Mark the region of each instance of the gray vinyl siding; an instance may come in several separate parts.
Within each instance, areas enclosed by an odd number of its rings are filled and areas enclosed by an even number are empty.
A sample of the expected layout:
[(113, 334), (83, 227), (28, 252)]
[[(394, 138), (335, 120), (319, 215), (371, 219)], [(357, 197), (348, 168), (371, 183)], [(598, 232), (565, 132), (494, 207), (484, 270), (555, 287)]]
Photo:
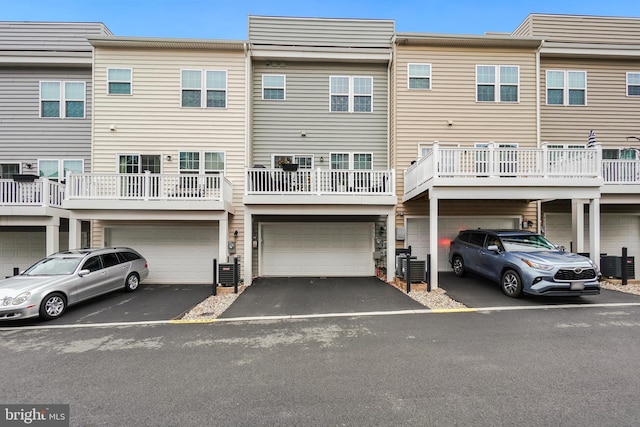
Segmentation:
[[(54, 158), (63, 159), (85, 159), (85, 172), (90, 168), (92, 82), (90, 69), (69, 68), (65, 69), (16, 68), (0, 67), (0, 136), (0, 162), (9, 161), (36, 164), (37, 159)], [(85, 118), (39, 118), (39, 84), (42, 80), (65, 81), (82, 81), (86, 82)], [(31, 173), (37, 171), (35, 167)]]
[[(331, 152), (373, 153), (374, 169), (387, 169), (387, 111), (388, 107), (387, 84), (387, 65), (308, 63), (281, 62), (279, 67), (267, 66), (265, 62), (256, 62), (253, 68), (253, 115), (252, 120), (253, 142), (252, 163), (271, 167), (271, 154), (295, 154), (314, 155), (314, 167), (330, 168), (329, 156)], [(329, 88), (330, 76), (367, 76), (373, 78), (373, 113), (346, 113), (330, 112), (330, 95)], [(286, 78), (286, 101), (262, 100), (262, 74), (284, 74)], [(306, 133), (305, 137), (301, 136), (302, 131)], [(325, 162), (319, 161), (322, 156)]]
[(26, 51), (38, 51), (75, 52), (82, 51), (91, 52), (92, 48), (86, 38), (89, 35), (111, 35), (110, 31), (102, 23), (75, 23), (53, 22), (0, 22), (0, 50), (13, 51), (17, 50)]
[(514, 31), (512, 35), (523, 36), (539, 36), (548, 41), (557, 41), (583, 43), (634, 44), (640, 37), (640, 21), (636, 18), (593, 16), (565, 15), (532, 14)]
[(337, 19), (301, 18), (249, 16), (249, 39), (252, 44), (299, 46), (377, 48), (389, 48), (391, 39), (394, 33), (394, 20)]

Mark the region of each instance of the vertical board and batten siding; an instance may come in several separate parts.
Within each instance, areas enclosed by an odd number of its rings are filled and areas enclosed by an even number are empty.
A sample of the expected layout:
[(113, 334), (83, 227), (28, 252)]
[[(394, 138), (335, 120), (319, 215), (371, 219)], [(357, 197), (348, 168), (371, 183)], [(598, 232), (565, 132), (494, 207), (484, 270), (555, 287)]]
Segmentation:
[[(225, 175), (233, 184), (233, 203), (236, 215), (230, 217), (229, 224), (230, 233), (238, 229), (238, 253), (242, 253), (243, 231), (243, 213), (242, 196), (244, 192), (245, 140), (245, 59), (243, 51), (223, 51), (179, 49), (138, 49), (96, 48), (94, 73), (96, 89), (96, 102), (94, 126), (93, 161), (95, 172), (114, 173), (118, 171), (117, 154), (162, 154), (162, 173), (179, 173), (179, 151), (222, 151), (226, 152), (225, 165)], [(227, 70), (227, 108), (181, 108), (181, 73), (182, 69)], [(106, 68), (132, 68), (132, 95), (107, 95)], [(94, 239), (101, 240), (101, 231), (94, 228)], [(115, 125), (117, 130), (111, 132), (110, 125)], [(167, 162), (166, 155), (172, 155), (172, 160)]]
[(518, 36), (532, 36), (541, 37), (548, 41), (553, 41), (583, 43), (614, 44), (637, 44), (640, 37), (640, 20), (636, 18), (592, 16), (533, 14), (528, 16), (525, 21), (511, 34)]
[[(578, 144), (587, 144), (590, 129), (594, 130), (598, 142), (605, 146), (627, 146), (627, 136), (640, 136), (640, 125), (638, 121), (640, 110), (640, 97), (626, 96), (626, 72), (640, 72), (640, 58), (636, 60), (618, 60), (610, 58), (574, 59), (542, 58), (541, 60), (541, 140), (551, 143)], [(587, 71), (587, 101), (585, 106), (563, 106), (546, 104), (546, 70), (564, 70)]]
[(0, 25), (0, 51), (51, 51), (58, 52), (62, 55), (66, 52), (91, 52), (92, 48), (86, 37), (90, 35), (112, 35), (111, 31), (101, 23), (81, 22), (10, 22), (2, 21)]
[[(85, 171), (90, 171), (92, 84), (90, 68), (72, 68), (66, 69), (56, 68), (46, 69), (42, 67), (33, 68), (19, 67), (0, 67), (0, 120), (2, 127), (0, 134), (0, 161), (16, 161), (36, 164), (37, 159), (53, 158), (76, 159), (85, 159)], [(85, 106), (85, 118), (40, 118), (40, 101), (39, 99), (40, 81), (81, 81), (86, 83)], [(36, 168), (31, 172), (37, 172)]]
[(249, 40), (256, 45), (306, 46), (329, 47), (389, 48), (391, 39), (394, 33), (395, 22), (390, 20), (300, 18), (249, 16)]
[[(387, 169), (387, 117), (388, 101), (387, 64), (380, 64), (289, 62), (277, 61), (278, 66), (267, 66), (267, 62), (258, 61), (254, 64), (253, 79), (252, 112), (253, 163), (271, 167), (272, 154), (301, 154), (314, 156), (314, 167), (330, 168), (329, 153), (337, 152), (373, 153), (374, 169)], [(373, 78), (373, 113), (358, 113), (330, 112), (330, 76), (365, 76)], [(286, 76), (286, 100), (262, 100), (262, 74), (282, 74)], [(302, 131), (306, 133), (305, 137), (301, 136)], [(320, 162), (322, 156), (325, 162)]]

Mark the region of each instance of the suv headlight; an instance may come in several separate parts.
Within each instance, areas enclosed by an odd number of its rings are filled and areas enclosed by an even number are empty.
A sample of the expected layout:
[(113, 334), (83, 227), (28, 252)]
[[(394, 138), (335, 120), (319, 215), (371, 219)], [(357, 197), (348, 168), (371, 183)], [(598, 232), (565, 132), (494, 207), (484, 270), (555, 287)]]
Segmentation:
[(535, 269), (545, 271), (549, 271), (553, 269), (553, 266), (539, 263), (523, 258), (520, 259), (530, 267)]
[(13, 299), (13, 305), (18, 305), (24, 303), (30, 296), (30, 292), (23, 292)]

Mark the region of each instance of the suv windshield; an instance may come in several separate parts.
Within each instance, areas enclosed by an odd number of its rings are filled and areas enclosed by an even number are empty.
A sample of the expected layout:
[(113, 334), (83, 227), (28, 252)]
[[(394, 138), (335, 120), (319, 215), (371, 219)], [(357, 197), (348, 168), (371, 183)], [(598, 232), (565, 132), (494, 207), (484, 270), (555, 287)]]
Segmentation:
[(82, 258), (76, 257), (72, 257), (68, 258), (46, 258), (33, 265), (24, 272), (23, 275), (33, 276), (44, 275), (68, 275), (73, 273), (78, 265)]
[(519, 235), (505, 236), (501, 237), (505, 250), (511, 252), (553, 251), (557, 250), (556, 246), (540, 235), (530, 235)]

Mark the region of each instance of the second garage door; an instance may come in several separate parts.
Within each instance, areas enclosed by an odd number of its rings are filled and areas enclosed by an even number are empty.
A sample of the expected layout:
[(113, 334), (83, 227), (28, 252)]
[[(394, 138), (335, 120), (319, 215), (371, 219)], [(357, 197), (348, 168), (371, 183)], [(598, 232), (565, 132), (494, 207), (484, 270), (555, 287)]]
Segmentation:
[(213, 259), (218, 257), (218, 226), (178, 226), (168, 225), (166, 226), (117, 227), (109, 229), (110, 238), (109, 242), (110, 246), (129, 246), (140, 252), (148, 261), (150, 274), (145, 283), (170, 284), (211, 284), (213, 280)]
[(375, 272), (373, 256), (374, 224), (357, 222), (343, 223), (325, 223), (310, 222), (306, 223), (261, 223), (261, 241), (260, 274), (264, 276), (300, 277), (307, 276), (312, 277), (373, 276)]

